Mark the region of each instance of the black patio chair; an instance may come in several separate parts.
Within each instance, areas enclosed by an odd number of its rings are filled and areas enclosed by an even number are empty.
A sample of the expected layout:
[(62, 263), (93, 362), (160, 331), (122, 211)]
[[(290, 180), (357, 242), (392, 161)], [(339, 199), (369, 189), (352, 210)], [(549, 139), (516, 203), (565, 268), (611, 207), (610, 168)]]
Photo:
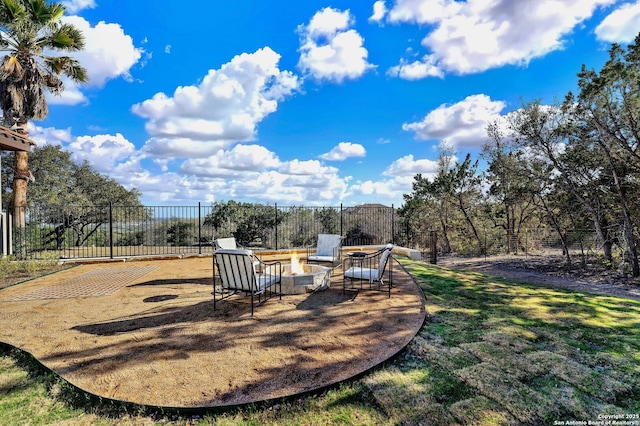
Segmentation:
[(255, 314), (253, 308), (265, 302), (276, 294), (281, 298), (282, 289), (281, 284), (282, 267), (281, 262), (262, 262), (247, 250), (220, 249), (215, 251), (213, 256), (214, 276), (213, 292), (214, 298), (214, 311), (218, 302), (241, 292), (251, 297), (251, 315)]
[[(388, 243), (384, 248), (372, 253), (353, 252), (348, 255), (343, 264), (343, 292), (348, 291), (373, 290), (387, 291), (390, 298), (391, 295), (392, 281), (392, 265), (386, 268), (392, 253), (393, 245)], [(384, 273), (388, 268), (388, 273)]]

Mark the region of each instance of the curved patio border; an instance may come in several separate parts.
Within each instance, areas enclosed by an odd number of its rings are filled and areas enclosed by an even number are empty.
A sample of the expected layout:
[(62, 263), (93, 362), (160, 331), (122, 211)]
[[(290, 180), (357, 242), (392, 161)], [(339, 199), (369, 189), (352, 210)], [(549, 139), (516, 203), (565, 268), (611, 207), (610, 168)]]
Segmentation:
[(97, 297), (31, 298), (24, 296), (69, 280), (77, 284), (77, 277), (99, 268), (123, 268), (123, 264), (83, 265), (0, 291), (0, 341), (29, 352), (43, 365), (84, 391), (105, 398), (146, 406), (181, 409), (235, 406), (312, 392), (358, 376), (398, 354), (419, 331), (425, 320), (424, 296), (412, 278), (400, 264), (394, 261), (392, 295), (389, 299), (384, 291), (342, 295), (339, 276), (333, 277), (331, 290), (272, 299), (256, 309), (254, 317), (250, 317), (249, 304), (241, 298), (226, 299), (214, 312), (211, 293), (211, 257), (176, 260), (130, 262), (131, 267), (158, 266), (113, 293)]

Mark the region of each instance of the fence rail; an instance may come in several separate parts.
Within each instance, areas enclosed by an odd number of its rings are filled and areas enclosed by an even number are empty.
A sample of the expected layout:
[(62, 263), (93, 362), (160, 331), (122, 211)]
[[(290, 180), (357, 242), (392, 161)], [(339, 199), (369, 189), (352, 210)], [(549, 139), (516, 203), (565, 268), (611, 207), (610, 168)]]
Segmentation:
[(18, 257), (38, 259), (52, 252), (62, 258), (107, 258), (136, 256), (201, 254), (211, 252), (211, 243), (214, 238), (234, 236), (244, 246), (268, 249), (286, 249), (313, 246), (318, 233), (335, 233), (344, 236), (344, 245), (376, 245), (396, 242), (397, 216), (394, 206), (318, 207), (263, 205), (237, 206), (233, 208), (209, 206), (120, 206), (110, 204), (102, 207), (68, 206), (63, 209), (29, 209), (24, 212), (27, 226), (11, 229), (2, 247), (11, 247), (11, 252)]

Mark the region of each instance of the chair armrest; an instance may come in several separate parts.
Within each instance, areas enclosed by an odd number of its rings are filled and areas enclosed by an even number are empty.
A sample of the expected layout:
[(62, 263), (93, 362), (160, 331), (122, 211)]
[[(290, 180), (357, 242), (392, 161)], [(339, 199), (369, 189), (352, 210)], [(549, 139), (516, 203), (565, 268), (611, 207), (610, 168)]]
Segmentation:
[(272, 262), (260, 262), (260, 271), (257, 275), (266, 279), (267, 282), (273, 283), (280, 282), (282, 275), (282, 263), (279, 261)]
[(364, 268), (373, 269), (377, 269), (380, 256), (384, 253), (385, 249), (381, 249), (374, 252), (363, 254), (365, 252), (352, 252), (348, 253), (343, 262), (343, 266), (345, 270), (352, 266), (356, 266)]
[(254, 260), (254, 266), (258, 268), (260, 269), (258, 270), (264, 270), (271, 267), (277, 266), (281, 270), (282, 266), (282, 262), (280, 261), (272, 261), (268, 262), (262, 261), (259, 257), (254, 254), (252, 254), (252, 256)]

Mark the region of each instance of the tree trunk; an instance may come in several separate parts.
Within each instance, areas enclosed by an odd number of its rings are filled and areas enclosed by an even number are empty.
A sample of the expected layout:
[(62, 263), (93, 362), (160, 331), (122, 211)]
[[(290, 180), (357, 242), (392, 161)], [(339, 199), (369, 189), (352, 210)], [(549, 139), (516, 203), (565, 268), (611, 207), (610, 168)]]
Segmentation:
[(623, 231), (626, 242), (627, 248), (632, 266), (632, 275), (636, 277), (640, 276), (640, 262), (636, 246), (636, 241), (634, 231), (634, 224), (631, 215), (629, 204), (627, 200), (626, 192), (622, 186), (613, 156), (607, 145), (602, 140), (600, 144), (607, 157), (617, 193), (620, 201), (620, 207), (623, 213), (624, 227)]
[(613, 245), (611, 240), (606, 229), (607, 228), (606, 224), (607, 223), (603, 224), (598, 216), (594, 214), (593, 217), (594, 228), (597, 236), (602, 248), (604, 257), (608, 266), (606, 266), (610, 269), (613, 262), (612, 249)]
[(563, 254), (565, 257), (567, 267), (571, 267), (571, 257), (568, 245), (568, 236), (566, 228), (562, 228), (558, 221), (556, 216), (553, 211), (548, 205), (544, 198), (538, 194), (537, 196), (554, 229), (559, 236), (561, 241)]
[(28, 166), (28, 152), (16, 151), (14, 159), (14, 176), (12, 185), (13, 195), (13, 199), (12, 203), (13, 209), (13, 224), (15, 228), (24, 228), (26, 224), (27, 189), (29, 176), (30, 174)]
[(441, 225), (443, 238), (444, 242), (443, 247), (443, 254), (449, 254), (452, 252), (448, 232), (448, 226), (446, 209), (443, 208), (443, 204), (440, 207), (439, 217)]
[(470, 227), (477, 242), (480, 249), (480, 254), (484, 256), (486, 253), (486, 247), (483, 246), (482, 241), (478, 232), (466, 208), (462, 199), (462, 195), (460, 193), (457, 197), (458, 202), (458, 206), (460, 210), (463, 214), (465, 220)]

